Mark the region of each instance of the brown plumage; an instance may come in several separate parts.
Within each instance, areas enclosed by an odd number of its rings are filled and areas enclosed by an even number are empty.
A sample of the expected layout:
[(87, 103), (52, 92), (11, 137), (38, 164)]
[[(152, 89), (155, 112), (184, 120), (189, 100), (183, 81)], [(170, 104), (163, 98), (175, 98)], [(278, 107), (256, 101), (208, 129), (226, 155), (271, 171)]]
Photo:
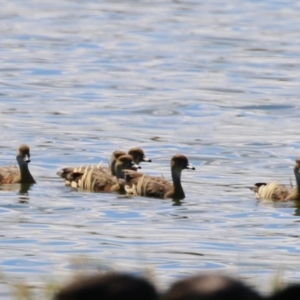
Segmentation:
[(0, 167), (0, 184), (12, 184), (16, 183), (27, 184), (31, 184), (36, 183), (30, 172), (28, 166), (29, 161), (30, 163), (30, 150), (28, 146), (23, 144), (19, 146), (19, 147), (16, 158), (19, 168), (15, 166)]
[(113, 176), (117, 175), (115, 173), (115, 164), (118, 158), (123, 155), (126, 155), (125, 151), (117, 150), (112, 153), (109, 165), (109, 167), (105, 166), (103, 166), (101, 162), (97, 165), (88, 165), (77, 167), (67, 167), (62, 169), (57, 172), (57, 175), (65, 179), (65, 184), (67, 185), (71, 185), (71, 181), (73, 180), (73, 174), (76, 170), (76, 172), (85, 173), (83, 172), (92, 170), (101, 172), (105, 173), (109, 176), (113, 175)]
[[(66, 186), (71, 185), (71, 181), (73, 180), (73, 174), (75, 169), (77, 173), (78, 172), (84, 172), (90, 170), (97, 170), (100, 172), (105, 172), (108, 176), (111, 175), (116, 176), (115, 169), (115, 165), (117, 160), (120, 156), (125, 155), (126, 155), (125, 151), (117, 150), (112, 153), (109, 164), (109, 167), (105, 166), (103, 166), (101, 162), (97, 165), (88, 165), (77, 167), (67, 167), (62, 169), (57, 172), (57, 175), (65, 179), (65, 184), (68, 185)], [(132, 156), (134, 162), (135, 162), (138, 166), (141, 161), (147, 162), (151, 162), (151, 160), (145, 157), (144, 151), (140, 148), (135, 147), (137, 148), (131, 148), (128, 152), (128, 154)]]
[(123, 189), (120, 185), (118, 179), (122, 179), (124, 176), (123, 170), (125, 169), (136, 170), (140, 167), (134, 163), (133, 158), (129, 155), (121, 155), (117, 160), (115, 164), (115, 171), (116, 177), (107, 172), (104, 172), (96, 168), (95, 169), (89, 168), (82, 171), (74, 169), (71, 177), (69, 177), (70, 182), (71, 186), (79, 189), (92, 191), (99, 192), (103, 192), (120, 191)]
[(300, 172), (299, 174), (300, 166), (300, 157), (299, 157), (295, 160), (294, 171), (294, 172), (296, 180), (296, 187), (280, 184), (276, 181), (269, 183), (256, 183), (254, 186), (249, 188), (254, 192), (257, 199), (267, 199), (281, 201), (296, 200), (300, 200)]
[(178, 154), (172, 157), (171, 161), (171, 165), (172, 183), (161, 177), (147, 176), (140, 173), (129, 170), (124, 170), (125, 176), (125, 184), (124, 188), (128, 194), (158, 198), (166, 198), (181, 199), (185, 198), (185, 194), (182, 187), (181, 182), (181, 174), (182, 170), (186, 169), (190, 169), (195, 170), (195, 168), (189, 164), (188, 159), (184, 155)]

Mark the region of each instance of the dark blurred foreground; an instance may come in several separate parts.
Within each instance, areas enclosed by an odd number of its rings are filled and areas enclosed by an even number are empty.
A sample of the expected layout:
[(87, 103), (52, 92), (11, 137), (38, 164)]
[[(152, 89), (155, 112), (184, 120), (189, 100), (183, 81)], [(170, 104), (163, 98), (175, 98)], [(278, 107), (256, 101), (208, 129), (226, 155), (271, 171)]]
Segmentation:
[(258, 292), (241, 281), (226, 276), (218, 275), (199, 275), (180, 280), (172, 284), (166, 292), (159, 293), (153, 284), (143, 278), (126, 274), (114, 273), (103, 274), (83, 277), (62, 288), (54, 297), (55, 300), (150, 300), (248, 300), (258, 300), (262, 299), (269, 300), (300, 300), (300, 285), (296, 284), (288, 286), (268, 296), (261, 296)]

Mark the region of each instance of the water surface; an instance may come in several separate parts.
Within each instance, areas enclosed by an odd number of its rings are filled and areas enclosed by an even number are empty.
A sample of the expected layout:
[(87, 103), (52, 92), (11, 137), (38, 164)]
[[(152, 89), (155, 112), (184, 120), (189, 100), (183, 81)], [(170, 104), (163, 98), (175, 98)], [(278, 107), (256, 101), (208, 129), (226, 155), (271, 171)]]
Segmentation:
[[(248, 187), (258, 181), (280, 180), (285, 183), (294, 178), (292, 168), (295, 157), (300, 156), (299, 129), (299, 110), (300, 46), (298, 37), (300, 12), (298, 3), (277, 1), (232, 1), (227, 4), (218, 0), (202, 3), (195, 1), (88, 1), (53, 1), (49, 4), (32, 1), (5, 1), (1, 7), (0, 127), (2, 140), (0, 152), (1, 165), (14, 164), (16, 148), (21, 142), (30, 145), (32, 157), (30, 168), (38, 183), (24, 193), (19, 186), (1, 188), (0, 222), (2, 230), (0, 239), (1, 269), (7, 276), (1, 282), (3, 299), (10, 299), (10, 285), (19, 280), (26, 280), (31, 286), (40, 287), (50, 279), (67, 280), (74, 271), (73, 258), (92, 259), (88, 269), (113, 268), (133, 272), (152, 270), (157, 285), (162, 289), (178, 278), (201, 272), (216, 271), (240, 277), (263, 292), (270, 290), (270, 281), (279, 271), (285, 282), (300, 280), (298, 264), (300, 246), (298, 232), (300, 211), (295, 203), (257, 202)], [(145, 173), (170, 177), (169, 160), (173, 154), (184, 153), (196, 168), (195, 172), (183, 171), (183, 184), (187, 197), (179, 203), (142, 197), (126, 198), (113, 194), (97, 194), (70, 190), (55, 174), (61, 166), (106, 162), (114, 149), (126, 150), (135, 146), (142, 147), (153, 162), (142, 166)]]

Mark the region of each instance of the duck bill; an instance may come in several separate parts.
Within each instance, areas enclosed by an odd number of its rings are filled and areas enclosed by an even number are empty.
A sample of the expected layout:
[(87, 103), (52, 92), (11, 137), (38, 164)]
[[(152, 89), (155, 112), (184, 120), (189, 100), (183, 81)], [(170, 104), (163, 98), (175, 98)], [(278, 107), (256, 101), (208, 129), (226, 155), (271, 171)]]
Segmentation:
[(24, 159), (24, 162), (29, 163), (30, 163), (30, 157), (27, 155), (25, 155), (23, 159)]
[(136, 170), (140, 169), (142, 168), (138, 165), (134, 163), (133, 163), (131, 167), (131, 170), (138, 171)]
[(190, 164), (189, 163), (186, 167), (186, 169), (195, 170), (195, 167)]
[(145, 162), (152, 162), (152, 160), (148, 158), (144, 157), (143, 158), (142, 160)]

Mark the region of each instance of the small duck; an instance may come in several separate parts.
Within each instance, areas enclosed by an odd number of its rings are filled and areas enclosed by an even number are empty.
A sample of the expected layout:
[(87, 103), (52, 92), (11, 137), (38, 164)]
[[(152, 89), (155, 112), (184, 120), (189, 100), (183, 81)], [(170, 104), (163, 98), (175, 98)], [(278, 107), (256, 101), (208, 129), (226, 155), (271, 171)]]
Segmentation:
[(30, 163), (30, 150), (28, 146), (24, 144), (23, 144), (19, 146), (19, 147), (16, 158), (19, 168), (15, 166), (0, 167), (0, 184), (13, 184), (17, 183), (24, 184), (31, 184), (36, 183), (36, 182), (30, 172), (28, 166), (29, 161)]
[(141, 148), (135, 147), (133, 148), (131, 148), (128, 152), (128, 154), (132, 156), (135, 163), (138, 165), (142, 162), (152, 162), (152, 160), (146, 157), (143, 150)]
[[(108, 174), (106, 175), (111, 175), (116, 176), (115, 169), (115, 165), (117, 160), (120, 156), (125, 155), (126, 155), (125, 151), (117, 150), (112, 153), (109, 164), (109, 167), (103, 166), (101, 162), (97, 165), (92, 165), (80, 166), (79, 168), (75, 167), (67, 167), (60, 170), (57, 173), (58, 176), (65, 179), (65, 184), (66, 186), (70, 186), (73, 179), (73, 173), (76, 168), (76, 172), (84, 172), (88, 170), (96, 170), (96, 169), (100, 172), (104, 172)], [(138, 165), (143, 161), (146, 162), (151, 162), (151, 159), (146, 158), (144, 152), (141, 148), (135, 147), (136, 148), (131, 148), (128, 152), (129, 155), (131, 155), (135, 163)]]
[(280, 184), (276, 181), (269, 183), (257, 183), (253, 186), (255, 187), (250, 187), (251, 190), (254, 191), (256, 199), (265, 199), (281, 201), (298, 200), (300, 200), (300, 172), (299, 174), (300, 166), (300, 157), (299, 157), (295, 159), (294, 172), (296, 180), (296, 187)]
[(116, 176), (116, 172), (115, 169), (116, 163), (119, 157), (120, 157), (127, 154), (125, 152), (120, 150), (117, 150), (112, 153), (109, 165), (111, 167), (107, 168), (104, 167), (101, 169), (106, 171), (105, 172), (109, 173), (114, 176)]
[[(131, 148), (128, 152), (128, 156), (129, 154), (132, 158), (135, 164), (138, 165), (142, 162), (152, 162), (152, 160), (146, 157), (143, 150), (141, 148), (135, 147), (136, 148)], [(114, 151), (111, 157), (110, 163), (110, 167), (111, 173), (113, 176), (117, 176), (116, 172), (115, 171), (115, 166), (117, 159), (121, 156), (126, 155), (125, 151), (117, 150), (115, 151)]]
[(135, 171), (141, 167), (135, 164), (132, 157), (129, 155), (121, 155), (117, 160), (115, 164), (115, 171), (116, 177), (107, 172), (104, 172), (96, 168), (92, 169), (92, 168), (85, 169), (84, 171), (79, 171), (75, 169), (72, 173), (72, 177), (69, 177), (70, 182), (72, 187), (90, 191), (99, 192), (103, 192), (122, 191), (123, 187), (120, 185), (118, 180), (124, 178), (123, 170), (128, 169)]
[(170, 198), (178, 200), (185, 198), (185, 194), (181, 184), (181, 174), (182, 170), (187, 169), (196, 170), (188, 161), (187, 157), (181, 154), (177, 154), (172, 157), (171, 162), (171, 167), (172, 183), (161, 177), (147, 176), (141, 173), (129, 170), (124, 170), (125, 178), (125, 183), (124, 188), (128, 195), (135, 195), (151, 197), (164, 199), (165, 198)]

